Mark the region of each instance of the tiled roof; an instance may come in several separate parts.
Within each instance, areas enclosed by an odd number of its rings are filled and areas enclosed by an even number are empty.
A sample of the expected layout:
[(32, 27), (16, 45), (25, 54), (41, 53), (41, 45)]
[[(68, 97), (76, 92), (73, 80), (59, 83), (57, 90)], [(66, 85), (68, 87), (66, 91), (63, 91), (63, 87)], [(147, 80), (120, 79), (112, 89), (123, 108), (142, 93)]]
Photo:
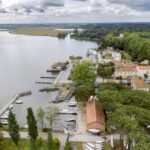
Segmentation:
[(54, 67), (61, 67), (65, 64), (61, 62), (60, 62), (56, 62), (51, 66)]
[(134, 78), (131, 79), (134, 85), (138, 88), (150, 88), (150, 86), (142, 79), (138, 77)]
[(150, 66), (139, 66), (139, 69), (148, 70), (150, 70)]
[(86, 113), (86, 123), (88, 127), (88, 124), (95, 123), (95, 122), (97, 123), (101, 123), (99, 124), (105, 125), (105, 120), (104, 113), (103, 111), (101, 102), (100, 102), (97, 100), (94, 100), (87, 102)]
[(138, 69), (134, 68), (116, 68), (115, 71), (120, 72), (138, 72)]

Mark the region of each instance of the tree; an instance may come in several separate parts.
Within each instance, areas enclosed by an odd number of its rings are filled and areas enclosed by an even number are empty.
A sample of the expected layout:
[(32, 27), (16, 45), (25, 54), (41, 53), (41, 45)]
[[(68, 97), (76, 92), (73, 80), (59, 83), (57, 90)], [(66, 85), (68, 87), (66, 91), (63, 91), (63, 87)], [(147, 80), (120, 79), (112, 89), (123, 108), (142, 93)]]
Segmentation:
[(65, 150), (70, 150), (71, 149), (71, 145), (69, 141), (69, 133), (66, 140), (66, 143), (64, 149)]
[(48, 145), (48, 150), (54, 150), (54, 145), (52, 133), (52, 129), (49, 129), (48, 136), (47, 147)]
[(8, 121), (8, 130), (9, 134), (11, 137), (14, 143), (17, 145), (20, 137), (19, 130), (19, 125), (18, 125), (16, 120), (15, 117), (15, 116), (12, 112), (12, 111), (9, 112)]
[(85, 83), (77, 87), (76, 88), (74, 91), (74, 93), (76, 100), (84, 102), (89, 101), (87, 100), (91, 97), (89, 96), (94, 96), (95, 94), (95, 89), (93, 84), (91, 83)]
[(38, 134), (37, 122), (34, 116), (34, 114), (31, 107), (30, 106), (27, 110), (28, 112), (27, 117), (28, 129), (28, 133), (30, 138), (30, 142), (31, 146), (35, 147), (33, 146), (35, 146), (35, 142), (37, 138)]
[(45, 111), (40, 107), (37, 111), (37, 120), (39, 123), (42, 129), (43, 129), (44, 121)]
[(83, 84), (89, 82), (95, 83), (94, 82), (96, 79), (96, 75), (97, 77), (96, 73), (96, 69), (92, 63), (91, 61), (81, 61), (83, 62), (77, 65), (72, 69), (72, 73), (71, 80), (76, 84)]
[(57, 122), (59, 119), (60, 113), (58, 108), (56, 107), (50, 106), (46, 108), (46, 118), (49, 123), (50, 127), (51, 131), (52, 130), (53, 124)]
[(113, 62), (110, 62), (106, 63), (99, 63), (98, 66), (97, 71), (98, 75), (104, 79), (105, 78), (111, 78), (111, 77), (115, 70), (115, 67)]
[(146, 80), (148, 78), (148, 74), (144, 74), (144, 79)]
[(61, 144), (58, 138), (54, 138), (53, 140), (54, 146), (54, 150), (59, 150), (60, 148), (60, 144)]
[(36, 140), (36, 144), (38, 148), (41, 148), (43, 146), (44, 142), (43, 138), (42, 137), (38, 137)]

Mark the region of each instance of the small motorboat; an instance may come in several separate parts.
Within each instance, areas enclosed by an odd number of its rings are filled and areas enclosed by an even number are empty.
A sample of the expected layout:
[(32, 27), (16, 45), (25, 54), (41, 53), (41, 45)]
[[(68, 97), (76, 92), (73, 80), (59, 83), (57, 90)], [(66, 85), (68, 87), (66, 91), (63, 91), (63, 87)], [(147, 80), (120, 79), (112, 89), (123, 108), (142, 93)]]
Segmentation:
[(65, 121), (68, 122), (75, 122), (77, 120), (74, 118), (66, 118)]
[(68, 110), (67, 109), (64, 109), (60, 110), (60, 113), (63, 114), (67, 114), (68, 112)]
[(9, 107), (9, 109), (12, 109), (13, 108), (13, 104), (12, 103)]
[(77, 111), (69, 111), (68, 114), (75, 115), (77, 115)]
[(69, 104), (68, 105), (72, 107), (75, 107), (77, 104), (77, 102), (69, 102)]
[(2, 120), (2, 124), (4, 125), (8, 125), (8, 120)]
[(8, 115), (6, 114), (4, 114), (0, 116), (1, 119), (8, 119)]
[(19, 100), (15, 101), (15, 104), (23, 104), (23, 101)]

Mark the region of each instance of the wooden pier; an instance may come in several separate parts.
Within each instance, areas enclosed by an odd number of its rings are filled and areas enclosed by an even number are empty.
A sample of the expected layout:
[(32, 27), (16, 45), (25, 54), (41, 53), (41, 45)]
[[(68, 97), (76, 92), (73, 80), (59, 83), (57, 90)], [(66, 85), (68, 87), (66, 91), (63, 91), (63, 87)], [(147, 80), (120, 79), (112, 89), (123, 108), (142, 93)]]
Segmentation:
[(55, 79), (57, 77), (53, 76), (49, 77), (43, 76), (39, 78), (44, 79)]
[(26, 92), (22, 92), (17, 94), (5, 105), (3, 107), (0, 111), (0, 116), (4, 114), (9, 108), (10, 105), (14, 104), (16, 100), (17, 100), (21, 97), (33, 94), (30, 92), (32, 91), (24, 91)]
[(52, 82), (45, 82), (41, 81), (37, 81), (34, 83), (41, 84), (52, 84)]

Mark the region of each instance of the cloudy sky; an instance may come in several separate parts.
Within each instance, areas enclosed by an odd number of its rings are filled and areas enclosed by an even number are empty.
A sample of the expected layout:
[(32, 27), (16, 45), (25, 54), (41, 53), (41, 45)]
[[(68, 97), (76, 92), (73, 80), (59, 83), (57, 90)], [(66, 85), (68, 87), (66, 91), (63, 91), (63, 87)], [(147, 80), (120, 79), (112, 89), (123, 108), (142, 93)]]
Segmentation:
[(69, 23), (67, 22), (76, 23), (91, 23), (95, 22), (99, 23), (108, 22), (149, 22), (150, 20), (150, 0), (0, 0), (0, 23)]

